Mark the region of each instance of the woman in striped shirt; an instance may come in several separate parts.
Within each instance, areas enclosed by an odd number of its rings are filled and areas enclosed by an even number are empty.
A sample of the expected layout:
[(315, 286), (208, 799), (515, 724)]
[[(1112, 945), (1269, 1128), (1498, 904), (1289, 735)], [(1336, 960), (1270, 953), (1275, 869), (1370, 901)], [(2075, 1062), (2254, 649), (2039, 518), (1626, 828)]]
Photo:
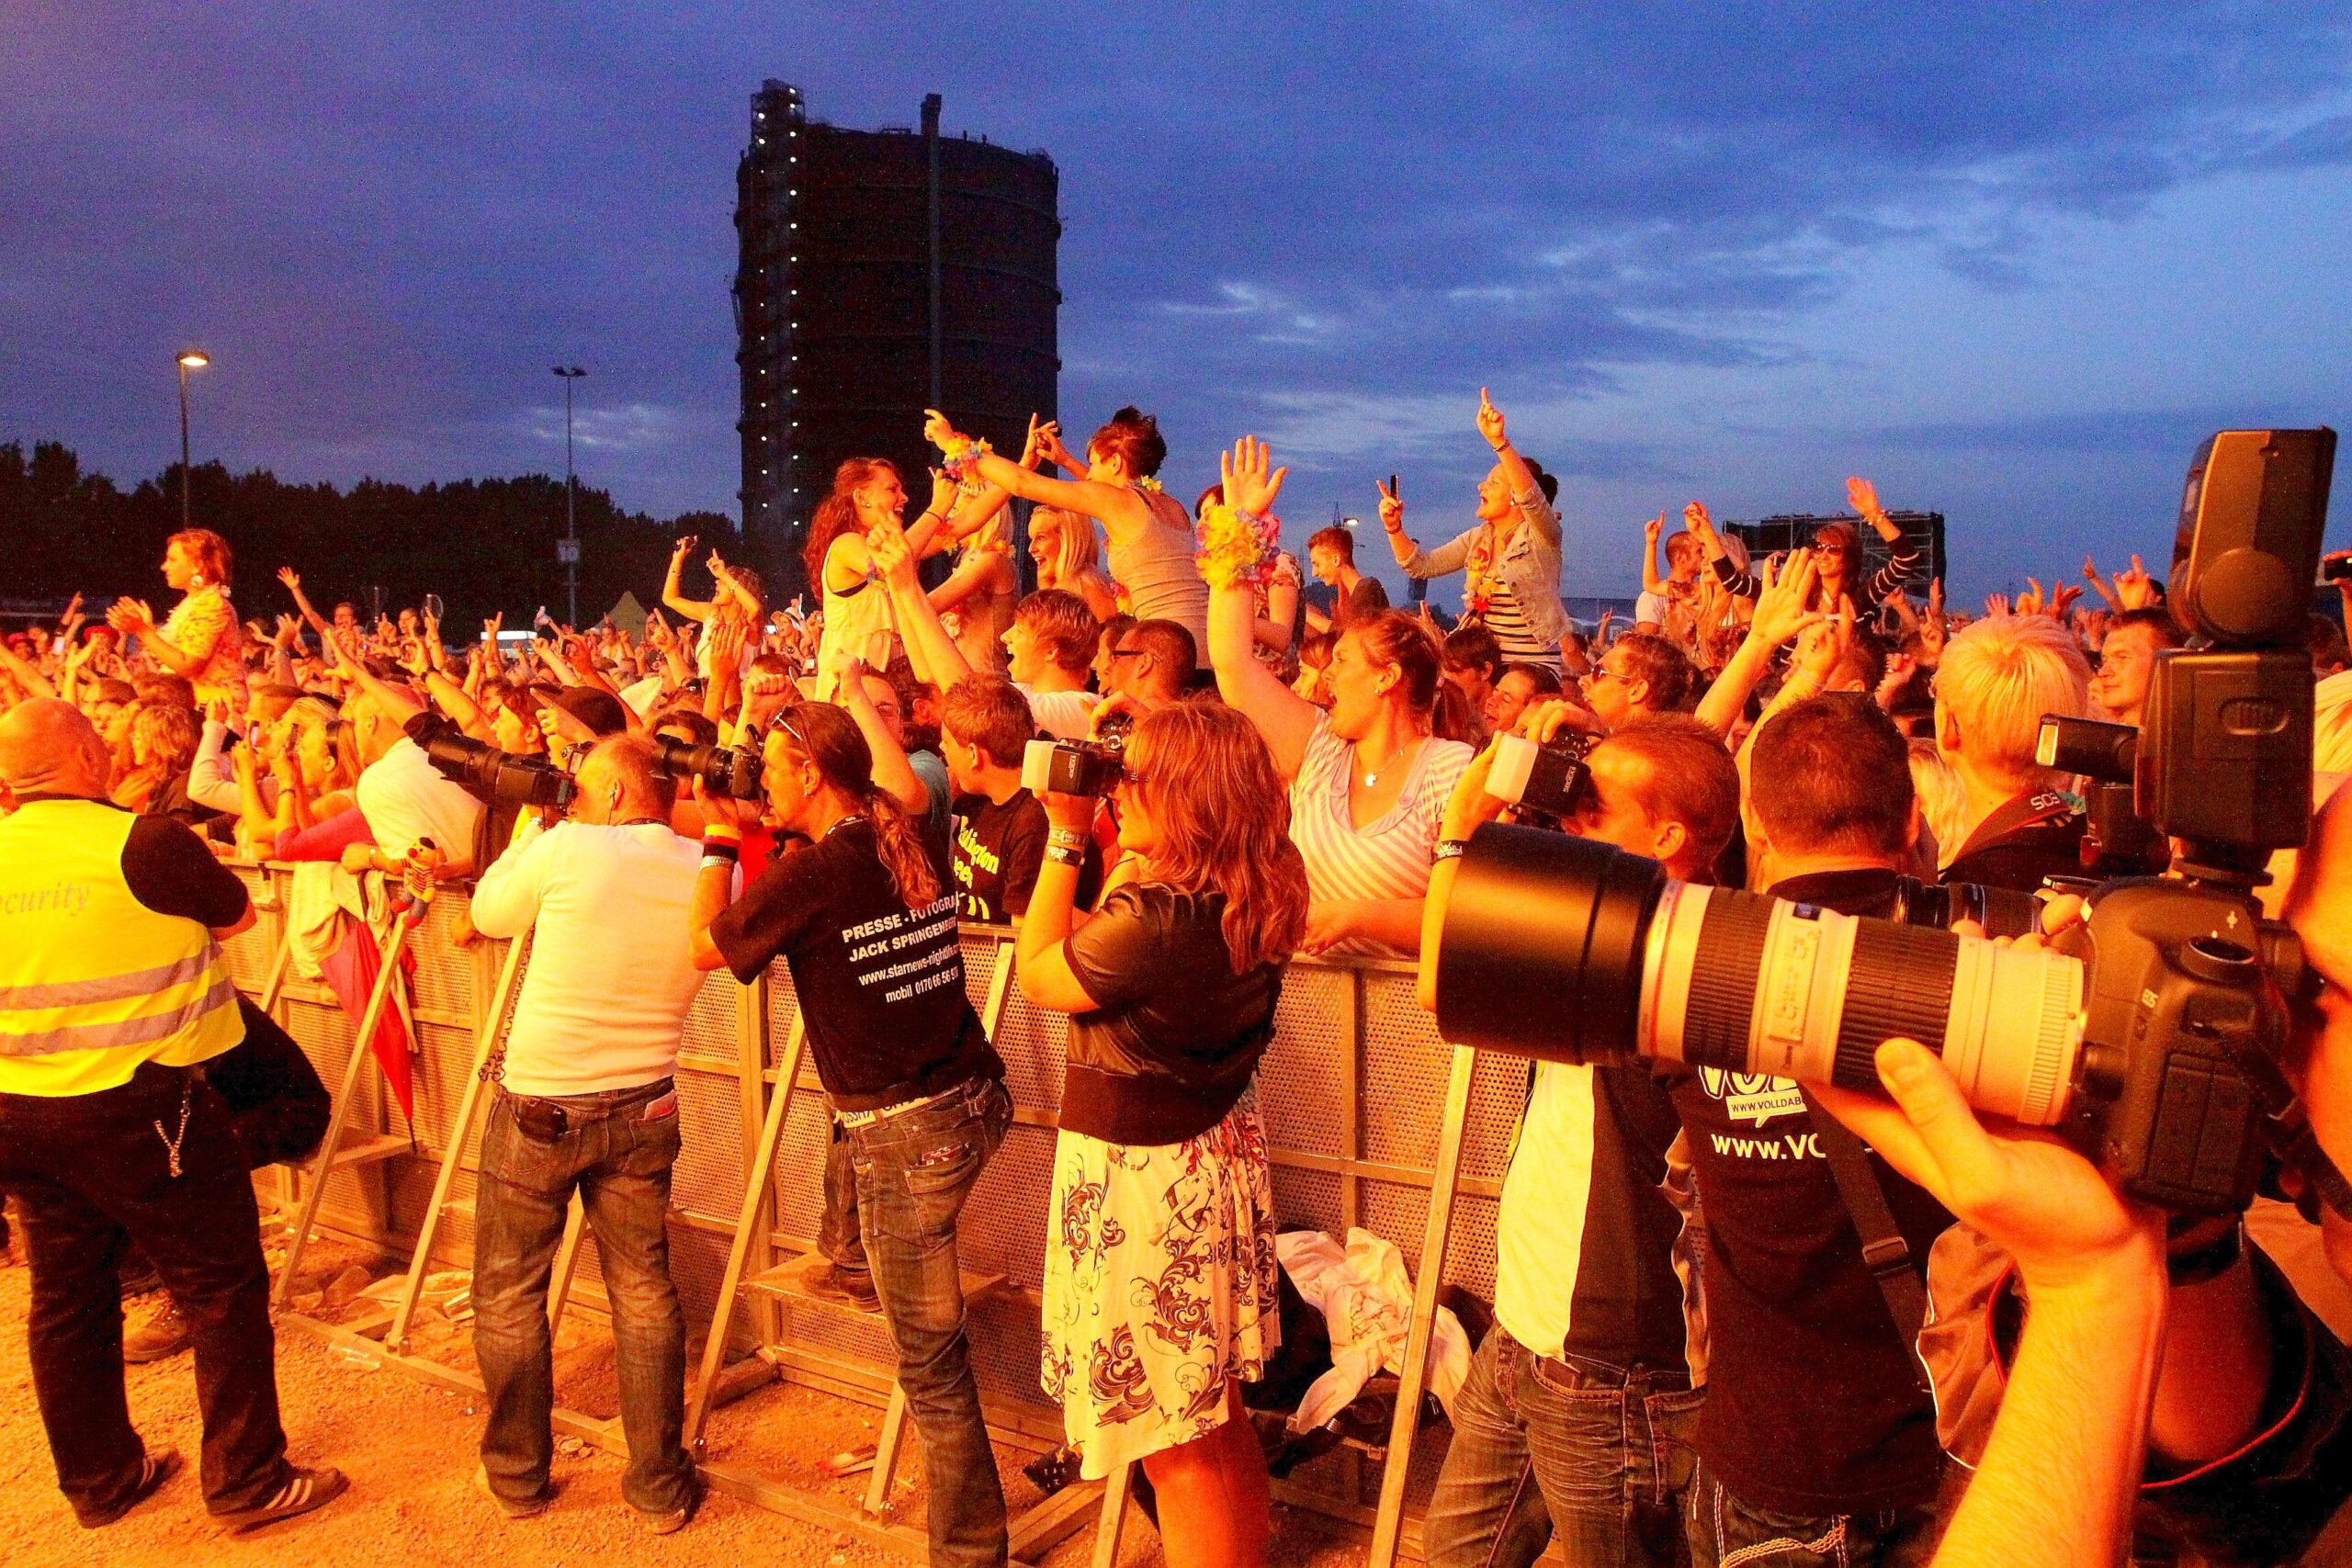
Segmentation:
[(1476, 525), (1430, 551), (1404, 534), (1402, 502), (1383, 485), (1380, 517), (1395, 557), (1409, 577), (1423, 579), (1464, 572), (1464, 613), (1485, 625), (1503, 649), (1507, 661), (1535, 664), (1556, 672), (1561, 670), (1560, 638), (1569, 626), (1559, 595), (1562, 541), (1561, 517), (1551, 504), (1557, 482), (1516, 450), (1507, 436), (1504, 419), (1483, 390), (1476, 423), (1498, 460), (1480, 487)]
[[(1328, 712), (1295, 694), (1253, 655), (1256, 596), (1246, 583), (1210, 589), (1209, 654), (1224, 701), (1244, 713), (1262, 734), (1291, 792), (1291, 834), (1306, 863), (1311, 900), (1302, 951), (1395, 957), (1418, 954), (1421, 910), (1443, 807), (1474, 752), (1457, 739), (1470, 722), (1458, 694), (1440, 678), (1439, 649), (1421, 623), (1399, 612), (1385, 611), (1348, 625), (1334, 649), (1327, 676), (1333, 701)], [(1281, 484), (1263, 443), (1246, 437), (1223, 460), (1226, 495), (1241, 513), (1266, 517)]]

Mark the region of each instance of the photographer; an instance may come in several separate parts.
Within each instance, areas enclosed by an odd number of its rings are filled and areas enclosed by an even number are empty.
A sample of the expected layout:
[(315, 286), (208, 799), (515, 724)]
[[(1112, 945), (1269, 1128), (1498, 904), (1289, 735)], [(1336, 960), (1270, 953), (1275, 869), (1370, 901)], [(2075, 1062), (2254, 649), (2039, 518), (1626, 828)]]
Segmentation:
[[(1432, 1568), (1526, 1568), (1556, 1531), (1570, 1563), (1670, 1565), (1684, 1560), (1679, 1503), (1690, 1480), (1690, 1443), (1702, 1403), (1692, 1376), (1704, 1350), (1687, 1342), (1683, 1296), (1674, 1260), (1681, 1221), (1664, 1189), (1679, 1119), (1662, 1086), (1643, 1068), (1538, 1062), (1503, 1185), (1496, 1235), (1495, 1326), (1487, 1334), (1451, 1414), (1454, 1434), (1425, 1519), (1424, 1547)], [(1637, 721), (1589, 753), (1590, 796), (1569, 830), (1665, 861), (1674, 875), (1703, 882), (1735, 827), (1738, 788), (1732, 762), (1713, 733), (1678, 716)], [(1431, 885), (1422, 973), (1426, 1006), (1460, 844), (1502, 807), (1485, 788), (1496, 752), (1490, 747), (1465, 773), (1449, 803)]]
[(850, 1145), (863, 1247), (899, 1355), (899, 1382), (922, 1438), (933, 1563), (1002, 1563), (1008, 1551), (1004, 1503), (970, 1365), (956, 1241), (957, 1214), (1012, 1119), (1002, 1066), (967, 998), (953, 896), (944, 886), (944, 847), (873, 784), (874, 756), (850, 716), (825, 703), (798, 703), (782, 709), (765, 737), (763, 786), (773, 818), (807, 843), (786, 852), (733, 897), (740, 826), (759, 807), (702, 794), (707, 827), (691, 919), (694, 963), (704, 971), (725, 966), (748, 984), (779, 955), (788, 964), (815, 1065)]
[(1242, 716), (1209, 704), (1171, 704), (1137, 721), (1115, 792), (1123, 863), (1098, 912), (1080, 918), (1073, 907), (1094, 799), (1048, 795), (1053, 839), (1016, 945), (1019, 985), (1033, 1006), (1072, 1015), (1044, 1285), (1045, 1389), (1063, 1405), (1067, 1438), (1091, 1479), (1139, 1459), (1158, 1493), (1165, 1555), (1175, 1567), (1262, 1562), (1272, 1523), (1263, 1454), (1239, 1403), (1238, 1382), (1257, 1380), (1278, 1342), (1274, 1220), (1264, 1137), (1250, 1091), (1256, 1063), (1271, 1038), (1283, 966), (1306, 930), (1306, 866), (1289, 839), (1285, 798), (1266, 745)]
[[(941, 704), (943, 748), (955, 790), (953, 862), (962, 919), (1007, 924), (1024, 914), (1043, 861), (1049, 830), (1045, 808), (1021, 781), (1025, 747), (1035, 731), (1027, 705), (1012, 682), (989, 675), (969, 675), (949, 689)], [(1101, 879), (1100, 852), (1090, 844), (1090, 862), (1080, 881), (1080, 902), (1090, 906)]]
[(475, 1346), (490, 1409), (481, 1444), (482, 1483), (510, 1517), (539, 1514), (551, 1499), (553, 1360), (547, 1297), (555, 1250), (575, 1190), (595, 1238), (613, 1314), (622, 1423), (631, 1454), (622, 1494), (659, 1534), (683, 1528), (695, 1505), (694, 1471), (682, 1448), (684, 1325), (669, 1269), (666, 1221), (680, 1129), (673, 1070), (685, 1018), (702, 985), (686, 931), (700, 853), (669, 828), (674, 784), (657, 769), (651, 742), (621, 735), (598, 741), (580, 771), (571, 818), (548, 828), (532, 818), (481, 877), (469, 908), (474, 927), (492, 937), (532, 938), (530, 959), (504, 1044), (498, 1089), (482, 1134), (474, 1260)]

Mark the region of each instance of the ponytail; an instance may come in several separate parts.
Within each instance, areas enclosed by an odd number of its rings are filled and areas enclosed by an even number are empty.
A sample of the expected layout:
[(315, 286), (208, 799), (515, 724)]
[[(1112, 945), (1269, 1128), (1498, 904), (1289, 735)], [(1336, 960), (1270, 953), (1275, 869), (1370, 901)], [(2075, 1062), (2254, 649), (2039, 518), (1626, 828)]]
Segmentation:
[(942, 893), (938, 871), (911, 817), (893, 798), (869, 783), (860, 802), (860, 809), (875, 834), (878, 856), (890, 875), (899, 899), (910, 911), (921, 911), (938, 900)]

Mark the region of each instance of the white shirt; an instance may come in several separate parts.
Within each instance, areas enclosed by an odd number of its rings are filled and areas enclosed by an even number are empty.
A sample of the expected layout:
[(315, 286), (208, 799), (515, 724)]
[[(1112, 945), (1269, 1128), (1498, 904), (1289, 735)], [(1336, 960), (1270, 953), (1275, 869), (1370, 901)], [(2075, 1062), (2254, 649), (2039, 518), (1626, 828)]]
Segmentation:
[[(235, 817), (243, 811), (243, 797), (231, 763), (223, 752), (230, 728), (220, 721), (206, 718), (198, 750), (191, 768), (187, 792), (191, 803)], [(262, 767), (256, 780), (258, 795), (265, 808), (275, 809), (277, 786), (276, 777)]]
[(472, 863), (476, 830), (486, 807), (469, 793), (442, 774), (414, 740), (403, 736), (360, 775), (354, 794), (379, 850), (390, 858), (403, 858), (424, 839), (431, 839), (451, 865), (469, 865)]
[(701, 857), (700, 846), (662, 824), (588, 825), (568, 821), (546, 829), (529, 821), (479, 881), (470, 909), (475, 927), (494, 938), (535, 932), (515, 1014), (505, 1043), (503, 1081), (514, 1093), (531, 1096), (577, 1095), (640, 1086), (673, 1073), (685, 1018), (703, 982), (690, 952), (689, 907)]
[(1512, 1337), (1542, 1357), (1562, 1355), (1581, 1266), (1583, 1239), (1593, 1175), (1595, 1106), (1590, 1065), (1536, 1062), (1533, 1084), (1502, 1192), (1496, 1230), (1495, 1313), (1497, 1321)]
[(1042, 692), (1025, 683), (1015, 682), (1016, 688), (1028, 702), (1034, 722), (1040, 728), (1062, 740), (1081, 740), (1088, 738), (1092, 715), (1101, 699), (1095, 693), (1081, 691)]

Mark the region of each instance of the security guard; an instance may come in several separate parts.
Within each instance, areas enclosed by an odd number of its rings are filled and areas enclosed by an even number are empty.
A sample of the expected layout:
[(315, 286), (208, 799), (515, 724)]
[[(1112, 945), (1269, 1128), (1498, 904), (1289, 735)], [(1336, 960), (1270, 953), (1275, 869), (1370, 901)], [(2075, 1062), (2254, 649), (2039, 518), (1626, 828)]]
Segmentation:
[(187, 828), (166, 818), (132, 817), (107, 802), (107, 748), (71, 704), (35, 700), (0, 716), (0, 1184), (17, 1200), (30, 1258), (29, 1364), (60, 1484), (85, 1529), (108, 1525), (152, 1495), (179, 1468), (175, 1453), (145, 1451), (126, 1410), (118, 1260), (128, 1238), (147, 1254), (193, 1327), (202, 1434), (201, 1478), (209, 1511), (229, 1529), (243, 1530), (310, 1511), (346, 1488), (339, 1472), (300, 1470), (287, 1462), (274, 1376), (274, 1342), (254, 1193), (227, 1107), (205, 1080), (201, 1065), (239, 1043), (244, 1030), (219, 944), (254, 919), (244, 888)]

